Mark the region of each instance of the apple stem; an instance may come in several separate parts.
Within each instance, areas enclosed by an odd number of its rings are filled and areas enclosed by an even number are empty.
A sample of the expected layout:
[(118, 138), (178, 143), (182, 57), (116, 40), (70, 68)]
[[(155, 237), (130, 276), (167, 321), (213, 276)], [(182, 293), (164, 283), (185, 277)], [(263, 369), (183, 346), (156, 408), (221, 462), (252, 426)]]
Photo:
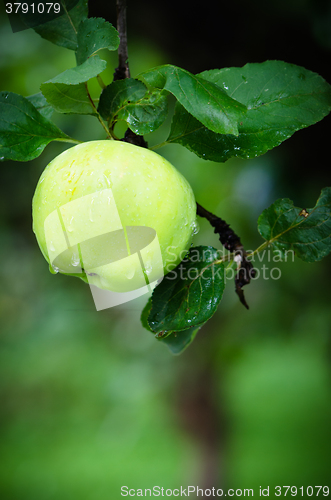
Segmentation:
[(206, 218), (214, 229), (214, 233), (218, 234), (221, 244), (228, 250), (234, 254), (234, 260), (238, 262), (237, 274), (235, 278), (235, 290), (239, 297), (241, 303), (248, 309), (250, 309), (245, 299), (242, 287), (250, 283), (251, 278), (255, 278), (256, 272), (251, 262), (247, 258), (247, 254), (241, 242), (240, 238), (230, 227), (225, 221), (208, 211), (199, 204), (197, 202), (197, 215), (201, 217)]

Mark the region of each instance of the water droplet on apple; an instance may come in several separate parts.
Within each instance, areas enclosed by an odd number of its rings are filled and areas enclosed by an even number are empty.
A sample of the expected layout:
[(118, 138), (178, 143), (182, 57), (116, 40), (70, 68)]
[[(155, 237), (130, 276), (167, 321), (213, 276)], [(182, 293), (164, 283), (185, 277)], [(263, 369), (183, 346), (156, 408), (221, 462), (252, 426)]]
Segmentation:
[(68, 229), (68, 232), (73, 232), (73, 227), (72, 229), (71, 225), (74, 219), (74, 216), (72, 216), (70, 220), (69, 225), (67, 229)]
[(193, 221), (190, 227), (191, 227), (193, 235), (199, 234), (198, 233), (200, 229), (199, 224), (196, 220), (194, 221)]
[(110, 177), (111, 173), (109, 169), (107, 169), (106, 171), (105, 169), (103, 176), (104, 174), (104, 178), (109, 189), (110, 188), (112, 187), (112, 183), (110, 179)]
[(135, 269), (133, 268), (129, 268), (131, 269), (128, 269), (125, 273), (126, 278), (130, 280), (134, 277), (135, 273)]
[(74, 252), (71, 258), (71, 262), (74, 267), (77, 267), (78, 266), (80, 262), (79, 255), (75, 253)]
[(147, 275), (151, 274), (152, 270), (152, 267), (147, 267), (146, 266), (145, 271)]

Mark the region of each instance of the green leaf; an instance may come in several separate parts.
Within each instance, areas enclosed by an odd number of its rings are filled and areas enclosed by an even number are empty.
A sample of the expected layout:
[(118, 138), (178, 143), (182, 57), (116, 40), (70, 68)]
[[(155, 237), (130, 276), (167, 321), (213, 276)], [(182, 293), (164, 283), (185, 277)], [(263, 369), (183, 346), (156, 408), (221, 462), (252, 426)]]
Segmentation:
[(152, 308), (148, 320), (149, 327), (156, 333), (172, 331), (179, 332), (195, 326), (202, 326), (215, 312), (222, 297), (224, 289), (224, 267), (222, 262), (218, 260), (218, 251), (212, 247), (200, 246), (191, 248), (187, 256), (174, 270), (167, 274), (159, 285), (154, 289), (152, 297)]
[(280, 61), (267, 61), (263, 63), (246, 64), (243, 68), (229, 68), (207, 71), (200, 74), (203, 78), (222, 87), (230, 96), (247, 106), (247, 112), (240, 121), (238, 126), (239, 136), (216, 134), (212, 132), (190, 114), (181, 106), (177, 104), (169, 137), (166, 141), (179, 143), (205, 159), (222, 162), (232, 157), (251, 158), (261, 155), (280, 144), (298, 130), (318, 122), (331, 111), (331, 86), (319, 75), (298, 66)]
[(88, 114), (95, 114), (95, 109), (92, 105), (85, 82), (101, 73), (106, 68), (106, 62), (102, 60), (97, 55), (90, 58), (79, 66), (67, 70), (49, 81), (42, 84), (40, 88), (48, 103), (57, 111), (63, 113)]
[(150, 297), (147, 302), (141, 314), (141, 317), (140, 317), (142, 325), (145, 329), (153, 333), (154, 333), (151, 329), (148, 323), (148, 317), (150, 313), (152, 305), (151, 297)]
[(135, 133), (139, 135), (143, 135), (152, 132), (161, 126), (167, 118), (168, 112), (168, 103), (167, 98), (161, 91), (155, 91), (151, 92), (148, 92), (143, 98), (136, 102), (130, 103), (121, 110), (118, 115), (118, 118), (126, 121), (130, 129)]
[(307, 262), (312, 262), (320, 260), (331, 252), (331, 187), (323, 189), (315, 207), (310, 209), (304, 209), (295, 207), (292, 201), (288, 199), (280, 199), (263, 211), (258, 220), (258, 229), (262, 237), (268, 241), (268, 243), (284, 257), (289, 250), (293, 250), (298, 257)]
[(174, 332), (164, 338), (162, 338), (159, 340), (166, 344), (170, 351), (175, 355), (179, 355), (192, 343), (201, 327), (193, 327), (187, 330), (179, 332)]
[(47, 17), (49, 18), (47, 11), (42, 14), (34, 13), (30, 11), (30, 15), (20, 15), (26, 25), (33, 28), (40, 36), (57, 45), (73, 50), (77, 50), (77, 35), (78, 27), (82, 21), (86, 19), (88, 15), (88, 0), (61, 0), (61, 7), (62, 15), (51, 20), (47, 21)]
[(145, 96), (147, 89), (145, 85), (141, 82), (132, 78), (114, 81), (104, 89), (100, 97), (98, 110), (103, 119), (112, 123), (117, 113), (131, 101), (136, 102)]
[(32, 95), (28, 97), (27, 98), (32, 105), (36, 108), (39, 113), (47, 119), (51, 119), (54, 110), (52, 106), (48, 103), (46, 99), (40, 91), (39, 93)]
[(72, 142), (74, 141), (43, 116), (37, 110), (29, 100), (17, 94), (9, 92), (0, 92), (0, 160), (9, 159), (17, 161), (27, 161), (38, 157), (42, 152), (48, 143), (54, 140), (60, 140)]
[(77, 59), (77, 65), (81, 64), (101, 49), (117, 50), (119, 43), (119, 36), (117, 30), (112, 26), (113, 25), (102, 18), (90, 18), (81, 22), (79, 26), (77, 36), (78, 46), (76, 55)]
[[(158, 334), (155, 335), (156, 339), (161, 342), (165, 343), (169, 349), (174, 355), (178, 355), (182, 353), (193, 341), (200, 327), (192, 327), (188, 329), (180, 332), (163, 332), (162, 335)], [(141, 314), (141, 321), (144, 328), (150, 332), (154, 333), (151, 329), (148, 323), (148, 319), (152, 306), (152, 301), (150, 297)]]
[(49, 83), (41, 85), (41, 89), (44, 95), (47, 100), (55, 110), (61, 113), (90, 114), (96, 114), (94, 109), (91, 105), (91, 103), (85, 84), (83, 83), (76, 85), (69, 85), (58, 83)]
[(246, 107), (232, 98), (220, 87), (214, 83), (208, 81), (199, 75), (196, 76), (185, 70), (171, 65), (163, 65), (155, 68), (139, 75), (138, 78), (148, 85), (159, 89), (163, 89), (173, 94), (184, 108), (207, 128), (217, 133), (238, 135), (238, 121), (242, 119), (246, 111)]
[(167, 97), (159, 90), (149, 92), (142, 82), (131, 78), (113, 82), (103, 90), (100, 98), (98, 110), (103, 118), (111, 124), (118, 120), (125, 120), (132, 131), (139, 135), (147, 134), (157, 129), (166, 119), (168, 112), (168, 106)]
[(105, 69), (107, 65), (106, 61), (100, 59), (99, 56), (95, 55), (84, 62), (80, 65), (69, 69), (58, 75), (52, 79), (46, 82), (42, 85), (57, 83), (71, 85), (76, 85), (80, 83), (85, 82), (94, 77), (95, 77)]

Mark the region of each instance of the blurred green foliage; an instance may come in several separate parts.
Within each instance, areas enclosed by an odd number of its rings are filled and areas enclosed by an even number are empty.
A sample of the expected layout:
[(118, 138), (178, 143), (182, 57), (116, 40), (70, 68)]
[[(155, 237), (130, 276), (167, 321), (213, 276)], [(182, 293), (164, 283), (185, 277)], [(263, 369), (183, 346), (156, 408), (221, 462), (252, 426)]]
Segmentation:
[[(193, 484), (202, 487), (206, 479), (207, 455), (212, 455), (216, 471), (213, 487), (254, 488), (257, 497), (259, 486), (294, 485), (330, 485), (331, 392), (330, 381), (330, 257), (319, 263), (309, 264), (299, 261), (283, 263), (268, 262), (268, 255), (256, 266), (279, 267), (282, 275), (279, 280), (257, 279), (245, 291), (250, 310), (243, 309), (229, 282), (218, 312), (198, 334), (194, 343), (181, 357), (174, 357), (140, 325), (139, 316), (147, 297), (103, 312), (95, 312), (89, 288), (80, 281), (61, 275), (51, 276), (31, 230), (31, 201), (39, 176), (47, 163), (67, 146), (51, 143), (39, 159), (26, 163), (5, 162), (1, 165), (0, 306), (1, 323), (0, 344), (0, 458), (0, 497), (5, 500), (90, 499), (120, 498), (120, 487), (147, 488), (156, 485), (172, 488)], [(285, 150), (281, 147), (251, 161), (231, 160), (224, 164), (206, 163), (176, 144), (157, 151), (168, 158), (189, 180), (200, 204), (228, 221), (250, 250), (262, 243), (256, 228), (257, 215), (277, 198), (298, 195), (295, 205), (313, 206), (322, 186), (305, 180), (287, 192), (286, 175), (280, 167)], [(30, 30), (12, 34), (8, 21), (4, 16), (0, 34), (1, 89), (28, 95), (38, 92), (40, 83), (74, 65), (73, 53), (50, 44)], [(55, 122), (68, 134), (81, 140), (103, 138), (103, 132), (94, 117), (55, 116)], [(161, 51), (138, 40), (129, 46), (132, 76), (153, 66), (170, 62)], [(206, 222), (202, 220), (194, 244), (220, 245)], [(109, 83), (116, 62), (113, 55), (105, 54), (110, 63), (103, 77)], [(151, 136), (150, 145), (163, 141), (168, 124)], [(198, 387), (208, 376), (202, 391), (209, 395), (210, 401), (199, 400)], [(216, 429), (208, 441), (206, 428), (213, 425)], [(302, 192), (307, 193), (308, 199), (301, 200)], [(205, 448), (213, 442), (214, 451)], [(97, 82), (92, 92), (97, 95)]]

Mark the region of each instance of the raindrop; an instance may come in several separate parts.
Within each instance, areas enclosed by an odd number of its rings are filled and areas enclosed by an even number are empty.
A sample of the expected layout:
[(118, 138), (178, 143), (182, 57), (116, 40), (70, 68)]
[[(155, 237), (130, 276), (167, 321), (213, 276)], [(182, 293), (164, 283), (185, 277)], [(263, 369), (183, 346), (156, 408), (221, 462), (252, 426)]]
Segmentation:
[(103, 175), (104, 175), (105, 180), (108, 187), (108, 188), (112, 187), (112, 184), (109, 178), (110, 176), (110, 171), (108, 170), (106, 170)]
[(79, 255), (78, 255), (74, 253), (73, 254), (71, 260), (72, 265), (75, 267), (77, 267), (78, 266), (80, 262)]
[(134, 277), (135, 273), (135, 269), (133, 268), (129, 268), (131, 269), (128, 269), (125, 273), (126, 278), (130, 280)]
[(200, 229), (199, 224), (196, 220), (194, 221), (193, 221), (190, 227), (191, 227), (193, 235), (199, 234), (198, 233)]
[(73, 232), (73, 227), (72, 229), (71, 225), (74, 219), (74, 216), (72, 216), (70, 220), (68, 228), (68, 232)]

